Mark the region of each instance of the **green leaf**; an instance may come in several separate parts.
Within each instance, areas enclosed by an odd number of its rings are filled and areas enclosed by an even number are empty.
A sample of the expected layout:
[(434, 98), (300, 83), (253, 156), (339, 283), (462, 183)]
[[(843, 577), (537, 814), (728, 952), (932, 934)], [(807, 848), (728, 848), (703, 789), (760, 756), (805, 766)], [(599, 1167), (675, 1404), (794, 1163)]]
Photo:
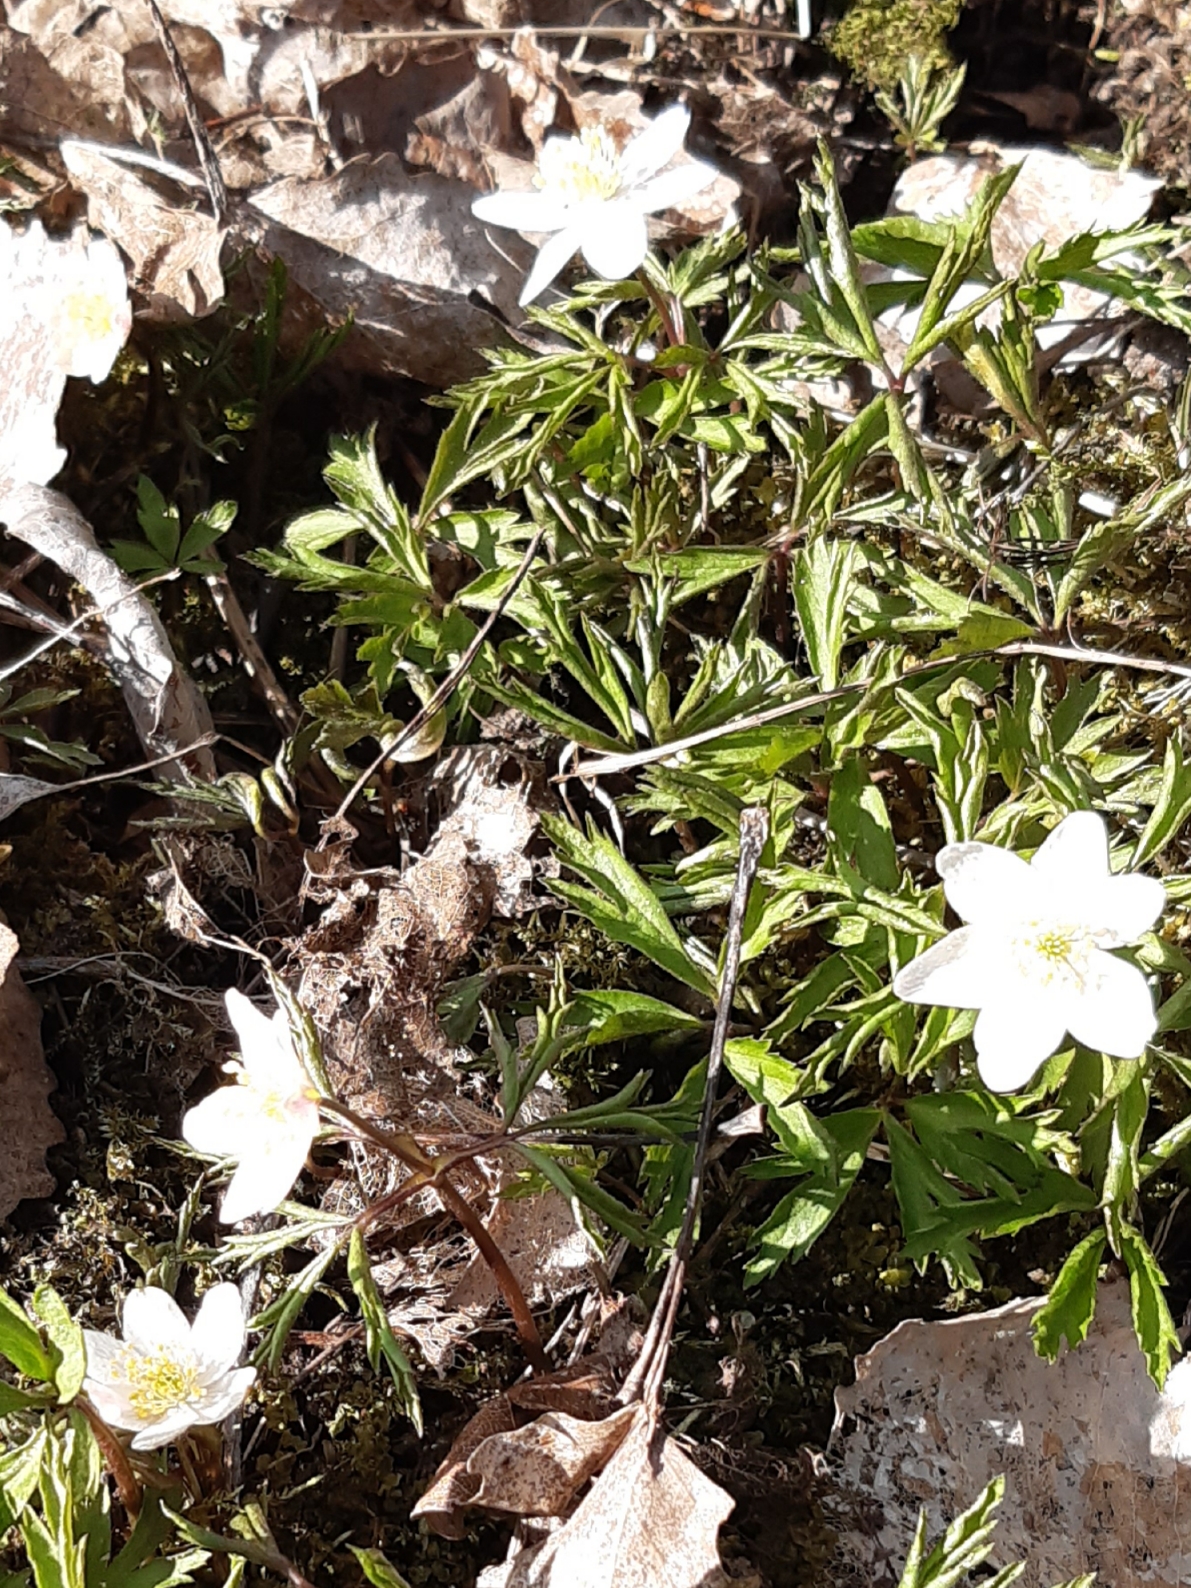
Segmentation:
[(39, 1286), (34, 1293), (33, 1306), (44, 1324), (55, 1355), (54, 1381), (61, 1403), (72, 1401), (81, 1390), (86, 1371), (86, 1351), (82, 1329), (73, 1319), (58, 1293), (49, 1284)]
[(373, 1276), (362, 1231), (357, 1227), (352, 1230), (348, 1251), (347, 1267), (349, 1280), (359, 1301), (365, 1328), (366, 1349), (370, 1365), (376, 1372), (383, 1357), (403, 1409), (420, 1436), (423, 1430), (422, 1414), (415, 1376), (409, 1360), (394, 1336)]
[[(921, 1512), (914, 1540), (898, 1588), (954, 1588), (986, 1559), (992, 1548), (994, 1527), (994, 1513), (1003, 1500), (1005, 1483), (1002, 1475), (992, 1480), (968, 1509), (948, 1527), (944, 1536), (927, 1555), (926, 1550), (928, 1533), (926, 1511)], [(995, 1580), (999, 1588), (1020, 1576), (1025, 1566), (1014, 1566), (998, 1574)]]
[(1068, 1256), (1050, 1288), (1047, 1300), (1034, 1316), (1033, 1337), (1036, 1353), (1048, 1360), (1056, 1360), (1064, 1338), (1070, 1349), (1075, 1349), (1085, 1339), (1095, 1311), (1099, 1268), (1107, 1238), (1105, 1230), (1099, 1229), (1083, 1239)]
[(638, 872), (624, 858), (616, 846), (591, 827), (585, 836), (563, 818), (543, 817), (544, 828), (564, 863), (592, 884), (587, 887), (552, 879), (548, 883), (552, 891), (599, 927), (610, 939), (632, 946), (672, 976), (711, 998), (715, 990), (707, 974), (690, 958), (659, 900)]
[(1130, 863), (1130, 869), (1137, 869), (1159, 854), (1191, 818), (1191, 768), (1186, 765), (1179, 735), (1173, 735), (1167, 739), (1164, 756), (1160, 789), (1146, 825), (1138, 839)]
[(176, 559), (180, 536), (180, 520), (177, 508), (168, 504), (160, 491), (147, 475), (141, 474), (137, 480), (138, 522), (149, 543), (167, 568), (173, 565)]
[(23, 1374), (44, 1383), (53, 1383), (55, 1378), (54, 1360), (44, 1345), (40, 1335), (23, 1309), (0, 1287), (0, 1354), (5, 1357)]
[(900, 877), (890, 818), (883, 799), (860, 756), (854, 754), (847, 757), (832, 779), (828, 804), (828, 828), (832, 851), (838, 863), (849, 867), (867, 884), (887, 894), (896, 894)]
[(410, 1588), (408, 1582), (391, 1564), (381, 1550), (374, 1548), (364, 1548), (349, 1544), (349, 1548), (357, 1560), (367, 1581), (374, 1588)]
[(782, 1200), (754, 1237), (757, 1249), (745, 1267), (745, 1286), (753, 1286), (770, 1275), (782, 1262), (800, 1260), (809, 1251), (837, 1213), (863, 1165), (868, 1148), (882, 1117), (876, 1109), (855, 1109), (830, 1115), (820, 1122), (822, 1130), (833, 1141), (835, 1163), (829, 1171), (809, 1176)]
[(573, 993), (566, 1019), (568, 1028), (576, 1028), (575, 1045), (585, 1047), (663, 1032), (702, 1029), (705, 1023), (697, 1017), (659, 999), (627, 990), (594, 989)]
[(1180, 1352), (1181, 1342), (1164, 1293), (1166, 1280), (1149, 1245), (1141, 1234), (1128, 1224), (1121, 1224), (1120, 1231), (1122, 1253), (1129, 1272), (1132, 1315), (1136, 1337), (1146, 1360), (1149, 1375), (1160, 1390), (1169, 1370), (1171, 1356)]
[(838, 686), (840, 674), (839, 664), (847, 628), (847, 610), (860, 558), (855, 542), (818, 537), (792, 559), (790, 578), (794, 601), (811, 668), (821, 689), (830, 691)]
[(18, 1520), (38, 1486), (46, 1440), (49, 1435), (44, 1422), (29, 1439), (0, 1453), (0, 1529), (5, 1531)]

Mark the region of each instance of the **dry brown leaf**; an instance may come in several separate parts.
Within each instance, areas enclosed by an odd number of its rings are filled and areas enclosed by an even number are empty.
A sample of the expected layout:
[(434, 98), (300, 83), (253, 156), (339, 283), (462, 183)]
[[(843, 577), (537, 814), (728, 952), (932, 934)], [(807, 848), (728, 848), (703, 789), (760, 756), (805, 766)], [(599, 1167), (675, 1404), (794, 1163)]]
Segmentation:
[(0, 1217), (7, 1217), (22, 1199), (47, 1196), (54, 1189), (54, 1179), (45, 1166), (45, 1150), (64, 1139), (64, 1130), (48, 1104), (48, 1096), (56, 1084), (45, 1063), (40, 1036), (41, 1011), (13, 963), (19, 948), (17, 936), (7, 925), (0, 925), (0, 1029), (5, 1034), (0, 1054), (0, 1088), (4, 1096), (6, 1139), (4, 1154), (0, 1155)]
[(490, 244), (470, 212), (473, 188), (428, 173), (411, 175), (396, 154), (374, 159), (358, 159), (324, 181), (281, 180), (252, 195), (251, 204), (272, 223), (260, 235), (263, 247), (285, 259), (292, 279), (336, 319), (354, 315), (353, 355), (358, 363), (380, 374), (409, 376), (440, 387), (474, 376), (487, 367), (480, 351), (504, 340), (498, 320), (468, 301), (477, 292), (513, 318), (522, 277)]
[(1089, 1335), (1082, 1345), (1050, 1364), (1035, 1355), (1029, 1327), (1042, 1298), (1016, 1300), (990, 1312), (938, 1322), (906, 1321), (857, 1362), (856, 1385), (836, 1392), (832, 1510), (840, 1542), (841, 1564), (831, 1581), (840, 1588), (881, 1588), (898, 1580), (893, 1562), (903, 1560), (922, 1505), (935, 1534), (997, 1474), (1006, 1476), (1006, 1500), (996, 1534), (994, 1564), (1028, 1559), (1031, 1583), (1048, 1584), (1099, 1571), (1098, 1582), (1117, 1588), (1170, 1588), (1186, 1582), (1189, 1558), (1184, 1516), (1191, 1468), (1170, 1458), (1167, 1424), (1184, 1410), (1150, 1382), (1131, 1322), (1127, 1284), (1103, 1286)]
[(225, 232), (208, 214), (172, 206), (132, 170), (69, 139), (62, 144), (62, 156), (73, 181), (87, 196), (90, 223), (117, 243), (132, 261), (135, 285), (147, 300), (146, 318), (165, 324), (209, 313), (223, 297), (224, 285), (219, 259)]
[(579, 1489), (606, 1466), (624, 1438), (637, 1413), (634, 1407), (622, 1407), (609, 1417), (596, 1421), (581, 1420), (562, 1412), (546, 1412), (525, 1427), (486, 1438), (468, 1460), (467, 1471), (480, 1481), (470, 1503), (488, 1509), (505, 1511), (522, 1517), (562, 1515)]
[(34, 41), (0, 22), (0, 97), (6, 127), (12, 132), (57, 140), (65, 129), (83, 137), (112, 139), (129, 136), (128, 116), (122, 110), (117, 113), (90, 96), (53, 67)]
[(618, 1449), (574, 1514), (542, 1544), (517, 1550), (510, 1561), (482, 1572), (477, 1588), (727, 1588), (729, 1581), (719, 1561), (717, 1531), (732, 1509), (733, 1500), (690, 1461), (674, 1439), (662, 1435), (645, 1407), (634, 1407), (631, 1424)]
[[(528, 1379), (484, 1404), (461, 1430), (412, 1515), (425, 1516), (432, 1531), (454, 1539), (464, 1535), (463, 1511), (477, 1505), (527, 1516), (561, 1515), (582, 1483), (603, 1467), (619, 1444), (628, 1422), (614, 1401), (621, 1367), (640, 1345), (632, 1307), (622, 1299), (609, 1299), (602, 1308), (601, 1347), (570, 1367)], [(518, 1428), (519, 1417), (531, 1412), (544, 1414), (534, 1422)], [(544, 1426), (537, 1436), (531, 1430)]]

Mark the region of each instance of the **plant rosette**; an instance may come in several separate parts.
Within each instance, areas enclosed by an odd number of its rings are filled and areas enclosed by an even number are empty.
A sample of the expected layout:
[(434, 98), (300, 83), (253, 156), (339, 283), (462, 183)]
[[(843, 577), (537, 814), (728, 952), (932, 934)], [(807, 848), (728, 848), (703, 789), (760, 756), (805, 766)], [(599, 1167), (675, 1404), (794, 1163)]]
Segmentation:
[(272, 1212), (287, 1196), (302, 1169), (320, 1124), (318, 1096), (296, 1051), (286, 1015), (280, 1007), (271, 1018), (258, 1011), (244, 995), (233, 988), (225, 994), (228, 1013), (240, 1043), (240, 1064), (228, 1064), (237, 1083), (217, 1090), (187, 1112), (182, 1120), (182, 1137), (196, 1152), (235, 1161), (237, 1165), (221, 1205), (220, 1219), (231, 1225), (252, 1215)]
[(133, 1432), (132, 1449), (142, 1451), (158, 1449), (194, 1427), (219, 1423), (242, 1403), (257, 1374), (254, 1368), (237, 1366), (246, 1342), (246, 1321), (236, 1285), (224, 1281), (206, 1292), (192, 1326), (168, 1292), (152, 1286), (129, 1292), (123, 1307), (123, 1341), (93, 1330), (85, 1330), (86, 1368), (83, 1390), (100, 1416), (112, 1427)]
[(522, 308), (537, 298), (578, 251), (596, 274), (608, 280), (622, 280), (638, 270), (648, 251), (647, 216), (682, 204), (709, 186), (719, 174), (712, 165), (696, 160), (670, 165), (682, 148), (691, 117), (685, 105), (674, 105), (665, 110), (620, 151), (606, 127), (585, 127), (578, 137), (554, 135), (546, 140), (538, 156), (537, 190), (501, 191), (475, 199), (472, 213), (483, 222), (532, 234), (547, 234), (519, 297)]
[(893, 981), (894, 994), (909, 1002), (979, 1010), (973, 1034), (980, 1077), (993, 1092), (1021, 1089), (1067, 1034), (1083, 1045), (1121, 1059), (1139, 1059), (1157, 1027), (1153, 999), (1143, 972), (1110, 952), (1134, 942), (1156, 922), (1165, 905), (1165, 892), (1159, 880), (1134, 873), (1111, 873), (1104, 818), (1082, 810), (1062, 819), (1029, 862), (1010, 850), (979, 842), (952, 843), (939, 852), (936, 864), (948, 902), (965, 923), (901, 969)]

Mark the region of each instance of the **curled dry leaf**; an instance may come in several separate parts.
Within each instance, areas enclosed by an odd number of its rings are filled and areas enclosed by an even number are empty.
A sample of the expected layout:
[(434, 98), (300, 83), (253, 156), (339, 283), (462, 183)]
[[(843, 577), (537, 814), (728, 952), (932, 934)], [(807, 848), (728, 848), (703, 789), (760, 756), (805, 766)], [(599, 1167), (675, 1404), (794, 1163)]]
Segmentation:
[[(628, 1425), (616, 1403), (617, 1365), (630, 1337), (620, 1323), (629, 1321), (621, 1305), (609, 1341), (609, 1350), (596, 1352), (566, 1370), (534, 1377), (487, 1401), (465, 1425), (411, 1515), (425, 1517), (432, 1530), (446, 1537), (461, 1538), (466, 1530), (463, 1512), (477, 1506), (528, 1516), (563, 1515), (578, 1488), (607, 1463)], [(543, 1415), (528, 1424), (523, 1419), (534, 1411)]]
[(54, 1179), (45, 1166), (45, 1150), (64, 1139), (64, 1130), (48, 1104), (48, 1096), (56, 1084), (45, 1063), (40, 1036), (41, 1010), (23, 982), (13, 962), (20, 946), (16, 935), (7, 925), (0, 925), (0, 1029), (5, 1034), (0, 1054), (0, 1084), (5, 1100), (6, 1146), (0, 1158), (0, 1217), (7, 1217), (24, 1198), (47, 1196), (54, 1188)]
[(63, 140), (61, 152), (69, 174), (87, 198), (90, 223), (116, 241), (132, 261), (135, 284), (147, 300), (146, 318), (164, 324), (208, 314), (225, 294), (219, 257), (226, 232), (211, 217), (195, 209), (172, 206), (133, 170), (73, 140)]
[[(108, 665), (123, 694), (140, 741), (151, 758), (189, 749), (212, 733), (212, 722), (206, 700), (176, 657), (160, 619), (148, 600), (97, 544), (91, 527), (66, 497), (37, 485), (6, 489), (0, 481), (0, 516), (10, 535), (32, 547), (86, 590), (104, 621)], [(216, 771), (212, 751), (204, 745), (188, 754), (189, 771), (213, 781)], [(189, 772), (181, 759), (162, 765), (162, 777), (183, 781)]]
[(664, 1435), (644, 1406), (636, 1406), (616, 1452), (571, 1517), (542, 1543), (523, 1548), (514, 1543), (511, 1559), (481, 1573), (478, 1588), (728, 1588), (729, 1580), (720, 1563), (717, 1540), (719, 1528), (732, 1509), (733, 1500), (692, 1463), (674, 1439)]
[(1191, 1466), (1172, 1459), (1167, 1425), (1184, 1416), (1172, 1373), (1165, 1396), (1152, 1386), (1133, 1331), (1127, 1284), (1102, 1286), (1094, 1319), (1085, 1342), (1052, 1364), (1036, 1356), (1030, 1330), (1042, 1298), (1016, 1300), (989, 1312), (938, 1322), (906, 1321), (857, 1362), (856, 1384), (837, 1391), (832, 1491), (825, 1503), (834, 1518), (841, 1559), (832, 1581), (842, 1588), (881, 1588), (898, 1580), (894, 1563), (904, 1559), (922, 1505), (935, 1534), (997, 1474), (1006, 1474), (1006, 1495), (992, 1559), (997, 1566), (1028, 1558), (1033, 1583), (1067, 1581), (1089, 1571), (1114, 1588), (1174, 1588), (1188, 1579), (1184, 1512)]

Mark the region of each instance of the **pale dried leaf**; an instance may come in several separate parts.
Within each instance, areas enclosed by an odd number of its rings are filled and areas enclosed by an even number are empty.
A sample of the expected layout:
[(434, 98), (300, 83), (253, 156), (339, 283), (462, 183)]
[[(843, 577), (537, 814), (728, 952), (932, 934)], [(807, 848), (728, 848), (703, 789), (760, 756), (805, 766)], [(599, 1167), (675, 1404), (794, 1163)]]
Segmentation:
[(0, 1052), (0, 1088), (4, 1097), (6, 1139), (4, 1152), (0, 1157), (0, 1217), (7, 1217), (24, 1198), (47, 1196), (54, 1189), (54, 1178), (45, 1166), (45, 1150), (64, 1139), (64, 1130), (48, 1104), (48, 1096), (56, 1084), (45, 1063), (40, 1036), (41, 1011), (13, 963), (19, 948), (17, 936), (7, 925), (0, 925), (0, 1029), (5, 1033)]
[[(149, 757), (174, 755), (210, 735), (213, 727), (207, 702), (176, 657), (159, 616), (143, 594), (98, 545), (91, 527), (66, 497), (35, 484), (6, 489), (0, 481), (0, 517), (11, 536), (26, 543), (87, 590), (104, 622), (108, 665), (123, 694), (137, 734)], [(209, 746), (195, 748), (186, 758), (195, 775), (213, 780), (216, 766)], [(162, 765), (161, 776), (178, 781), (188, 776), (182, 759)]]
[(62, 146), (62, 156), (74, 183), (87, 195), (89, 220), (121, 247), (133, 263), (135, 284), (147, 300), (146, 318), (164, 324), (210, 313), (225, 294), (219, 259), (226, 230), (200, 211), (171, 206), (132, 169), (67, 139)]
[(18, 774), (3, 772), (0, 776), (0, 821), (4, 820), (16, 810), (34, 800), (59, 792), (59, 785), (40, 779)]
[(634, 1407), (623, 1407), (600, 1421), (584, 1421), (560, 1411), (547, 1412), (523, 1428), (491, 1436), (483, 1441), (467, 1461), (467, 1471), (480, 1481), (470, 1503), (487, 1509), (504, 1511), (521, 1516), (562, 1516), (578, 1490), (607, 1465), (637, 1414)]
[(1191, 1466), (1170, 1458), (1169, 1426), (1184, 1416), (1175, 1385), (1165, 1397), (1151, 1383), (1132, 1328), (1127, 1284), (1103, 1286), (1089, 1335), (1081, 1346), (1049, 1364), (1035, 1354), (1029, 1328), (1041, 1298), (1016, 1300), (989, 1312), (937, 1322), (906, 1321), (857, 1362), (856, 1384), (836, 1392), (834, 1494), (829, 1503), (841, 1546), (837, 1588), (879, 1588), (896, 1582), (921, 1506), (925, 1506), (935, 1534), (998, 1473), (1006, 1476), (1006, 1498), (996, 1535), (993, 1563), (1029, 1560), (1030, 1581), (1046, 1585), (1095, 1571), (1110, 1588), (1173, 1588), (1186, 1582), (1190, 1559), (1182, 1514), (1191, 1481)]
[(636, 1407), (631, 1426), (615, 1454), (571, 1518), (542, 1544), (518, 1551), (508, 1563), (482, 1572), (477, 1588), (727, 1588), (729, 1580), (721, 1567), (717, 1544), (718, 1528), (732, 1510), (733, 1500), (693, 1465), (674, 1439), (662, 1435), (644, 1407)]
[(480, 351), (503, 340), (498, 321), (467, 300), (477, 292), (510, 317), (515, 316), (521, 275), (491, 247), (469, 209), (475, 191), (464, 184), (429, 174), (410, 174), (396, 155), (358, 159), (324, 181), (281, 180), (252, 195), (251, 204), (273, 223), (262, 232), (261, 245), (285, 259), (292, 279), (334, 318), (354, 314), (355, 360), (378, 373), (405, 375), (442, 387), (476, 375), (486, 367)]

